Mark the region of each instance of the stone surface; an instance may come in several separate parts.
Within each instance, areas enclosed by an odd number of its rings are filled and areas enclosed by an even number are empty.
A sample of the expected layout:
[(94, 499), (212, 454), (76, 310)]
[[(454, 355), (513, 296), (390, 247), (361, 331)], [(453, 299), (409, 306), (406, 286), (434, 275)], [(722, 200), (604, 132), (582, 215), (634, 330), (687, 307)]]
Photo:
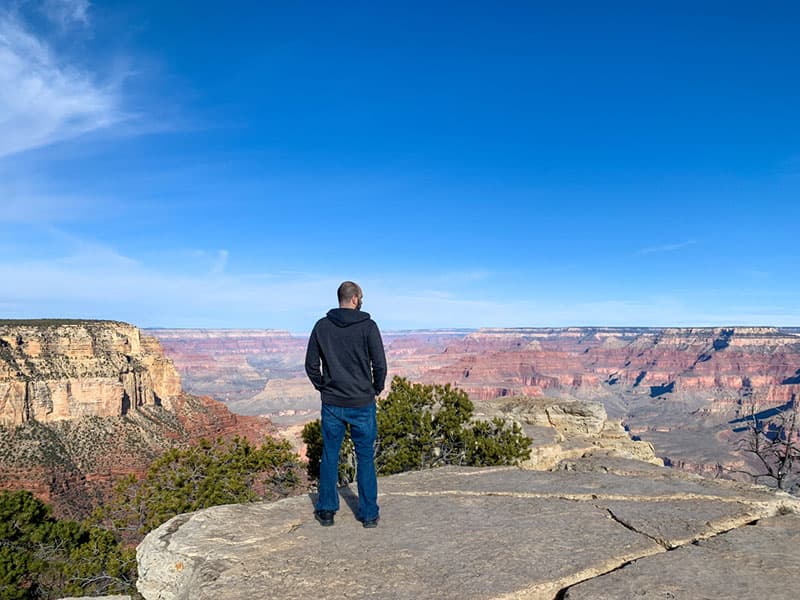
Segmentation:
[(83, 596), (79, 598), (74, 597), (63, 598), (59, 600), (131, 600), (131, 597), (127, 595), (113, 595), (109, 596), (93, 596), (91, 597), (87, 596)]
[(499, 418), (518, 424), (526, 435), (532, 439), (530, 458), (522, 463), (523, 468), (542, 470), (551, 469), (563, 460), (598, 455), (615, 456), (644, 461), (663, 466), (663, 461), (656, 457), (653, 446), (647, 442), (632, 439), (619, 421), (610, 420), (602, 404), (593, 402), (546, 398), (510, 397), (477, 403), (475, 414), (478, 419)]
[[(452, 467), (397, 475), (379, 480), (382, 520), (376, 530), (364, 530), (354, 517), (357, 501), (349, 487), (341, 490), (342, 504), (334, 527), (322, 528), (314, 521), (312, 498), (303, 496), (272, 503), (217, 507), (176, 517), (149, 534), (138, 548), (139, 590), (147, 600), (278, 598), (434, 598), (553, 599), (569, 587), (614, 572), (622, 573), (630, 561), (658, 564), (702, 539), (708, 545), (724, 532), (757, 529), (746, 524), (800, 508), (798, 499), (746, 484), (708, 480), (649, 464), (605, 457), (578, 460), (553, 472), (529, 471), (512, 468), (473, 469)], [(795, 587), (800, 581), (800, 569), (786, 575)], [(788, 528), (798, 535), (800, 526), (795, 519)], [(624, 594), (610, 597), (636, 597)]]
[(656, 557), (640, 559), (614, 572), (571, 587), (564, 595), (564, 600), (617, 600), (621, 598), (635, 598), (645, 600), (682, 600), (732, 598), (767, 598), (790, 600), (797, 598), (800, 590), (800, 519), (797, 515), (785, 515), (763, 520), (753, 527), (743, 527), (693, 545), (688, 545)]

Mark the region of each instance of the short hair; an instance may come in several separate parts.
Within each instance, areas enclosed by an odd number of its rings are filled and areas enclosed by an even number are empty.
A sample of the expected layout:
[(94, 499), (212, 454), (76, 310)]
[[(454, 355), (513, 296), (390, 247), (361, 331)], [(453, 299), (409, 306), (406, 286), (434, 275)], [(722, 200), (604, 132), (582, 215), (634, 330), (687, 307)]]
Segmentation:
[(362, 298), (363, 293), (359, 285), (351, 281), (344, 281), (339, 287), (337, 291), (338, 302), (341, 304), (348, 301), (355, 296)]

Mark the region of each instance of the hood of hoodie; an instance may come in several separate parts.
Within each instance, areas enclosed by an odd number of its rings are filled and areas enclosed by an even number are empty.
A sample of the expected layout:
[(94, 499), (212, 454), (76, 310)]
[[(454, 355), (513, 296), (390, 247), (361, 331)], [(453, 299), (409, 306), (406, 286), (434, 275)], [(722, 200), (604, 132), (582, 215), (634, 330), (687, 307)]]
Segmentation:
[(339, 327), (345, 327), (371, 319), (370, 313), (354, 309), (348, 309), (336, 308), (328, 311), (327, 318)]

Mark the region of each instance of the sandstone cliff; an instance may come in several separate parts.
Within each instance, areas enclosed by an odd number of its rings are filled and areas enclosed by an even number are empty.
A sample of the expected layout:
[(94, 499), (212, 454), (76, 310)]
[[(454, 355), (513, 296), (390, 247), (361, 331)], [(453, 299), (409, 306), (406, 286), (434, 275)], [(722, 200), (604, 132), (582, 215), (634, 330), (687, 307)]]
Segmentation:
[(24, 321), (0, 321), (0, 424), (16, 425), (33, 419), (42, 423), (88, 416), (120, 416), (144, 406), (161, 405), (171, 409), (171, 401), (182, 392), (180, 378), (171, 361), (165, 357), (156, 339), (143, 336), (136, 327), (124, 323), (104, 321)]
[(273, 503), (222, 506), (177, 516), (149, 534), (138, 548), (139, 590), (146, 600), (343, 598), (549, 600), (564, 599), (633, 598), (694, 600), (700, 598), (793, 599), (800, 584), (800, 517), (800, 500), (762, 488), (728, 481), (710, 480), (641, 462), (598, 457), (571, 461), (552, 473), (511, 468), (474, 469), (450, 467), (391, 476), (379, 480), (380, 525), (375, 529), (363, 529), (354, 516), (356, 501), (353, 490), (342, 488), (343, 503), (333, 527), (321, 528), (313, 518), (313, 497), (297, 497)]
[(257, 444), (275, 430), (268, 418), (246, 417), (233, 414), (221, 403), (209, 398), (183, 394), (179, 375), (156, 339), (141, 334), (135, 326), (112, 321), (0, 321), (0, 489), (29, 489), (63, 516), (82, 516), (103, 499), (114, 482), (124, 474), (143, 474), (151, 462), (169, 448), (205, 438), (243, 436)]

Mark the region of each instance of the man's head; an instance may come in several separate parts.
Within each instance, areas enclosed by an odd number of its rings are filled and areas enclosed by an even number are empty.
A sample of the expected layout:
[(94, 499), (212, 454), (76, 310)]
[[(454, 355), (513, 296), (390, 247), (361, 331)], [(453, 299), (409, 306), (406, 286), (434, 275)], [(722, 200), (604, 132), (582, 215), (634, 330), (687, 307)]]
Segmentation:
[(340, 308), (360, 310), (362, 305), (363, 292), (358, 284), (350, 281), (345, 281), (338, 287), (337, 294)]

